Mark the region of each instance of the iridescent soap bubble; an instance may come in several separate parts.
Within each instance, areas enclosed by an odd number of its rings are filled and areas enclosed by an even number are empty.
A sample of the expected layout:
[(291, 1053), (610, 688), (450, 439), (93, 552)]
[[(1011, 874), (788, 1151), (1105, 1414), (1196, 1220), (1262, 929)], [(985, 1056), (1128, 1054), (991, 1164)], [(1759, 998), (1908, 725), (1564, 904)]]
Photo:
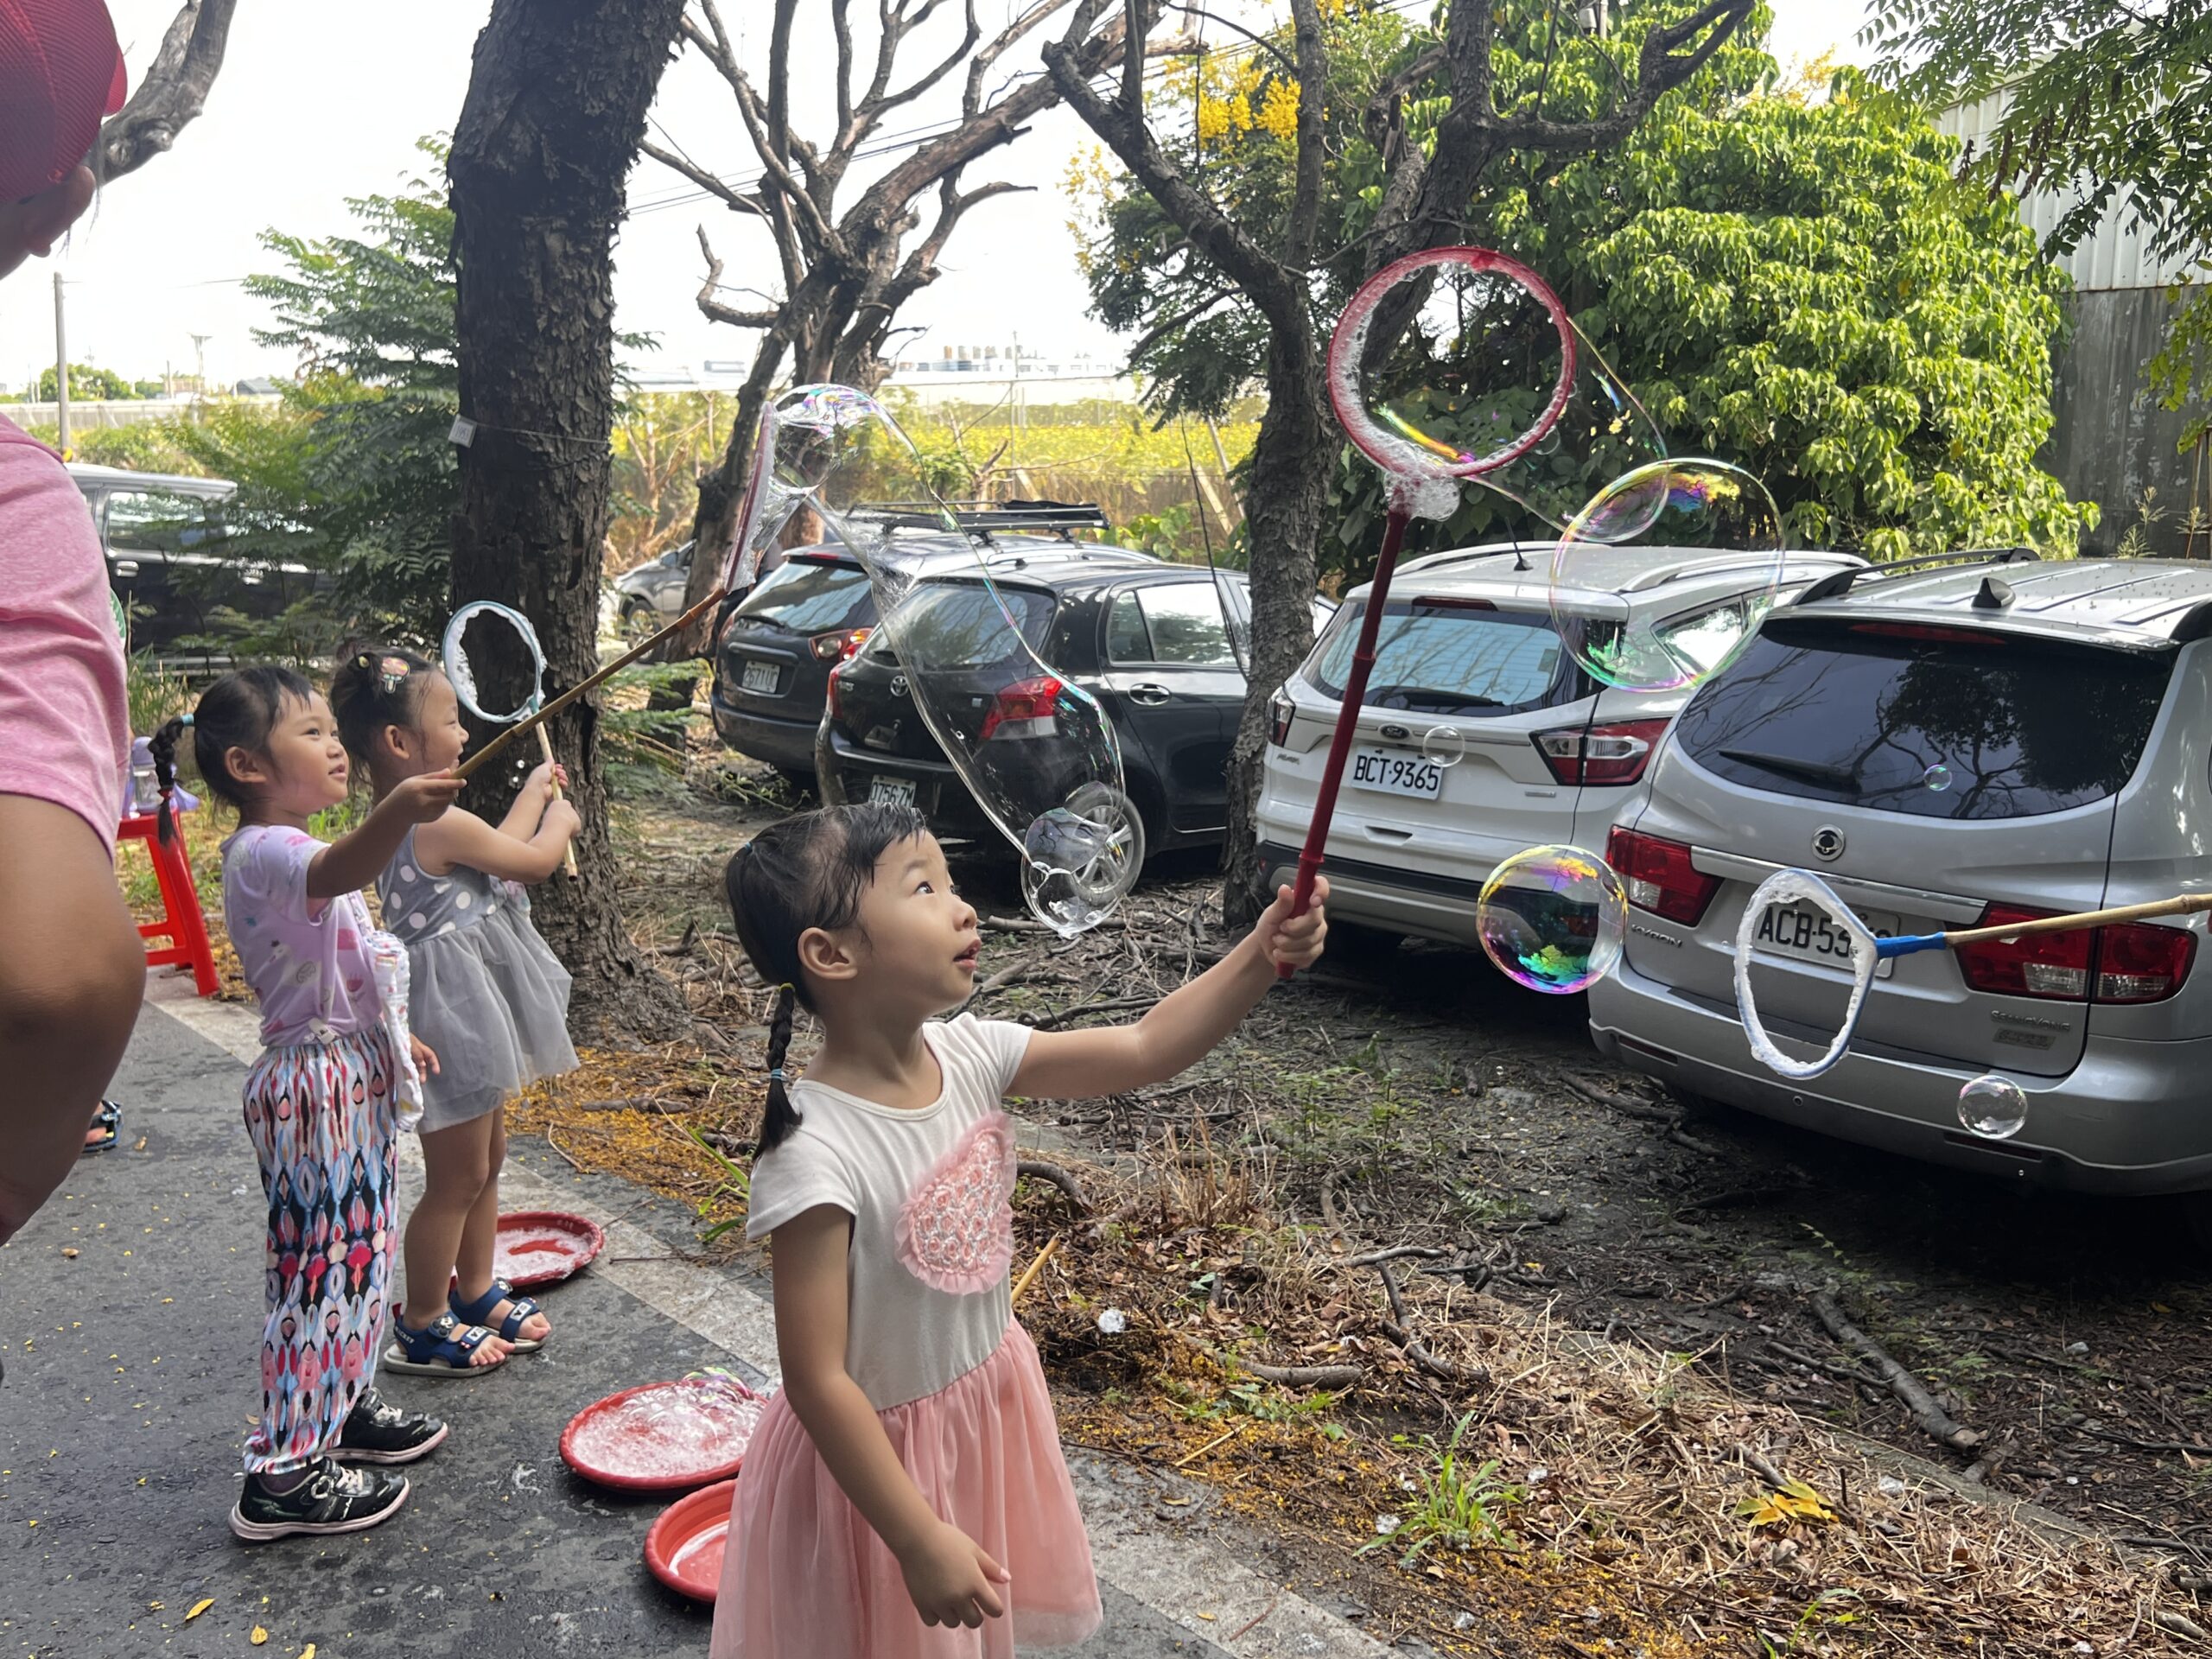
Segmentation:
[(1666, 453), (1655, 424), (1574, 324), (1554, 291), (1532, 270), (1492, 250), (1455, 246), (1412, 255), (1384, 269), (1354, 295), (1332, 335), (1328, 366), (1332, 404), (1352, 442), (1402, 486), (1395, 501), (1423, 518), (1448, 518), (1458, 505), (1459, 480), (1474, 481), (1511, 498), (1558, 529), (1583, 502), (1589, 478), (1611, 476)]
[[(754, 559), (779, 537), (835, 537), (867, 570), (879, 615), (867, 645), (838, 671), (849, 700), (876, 696), (877, 723), (895, 727), (909, 709), (916, 715), (891, 752), (928, 764), (941, 753), (983, 817), (1023, 855), (1022, 890), (1037, 918), (1066, 937), (1097, 924), (1136, 880), (1144, 852), (1142, 827), (1125, 791), (1116, 733), (1099, 701), (1041, 658), (1053, 612), (1051, 593), (1016, 583), (1002, 588), (994, 571), (995, 549), (939, 499), (930, 467), (887, 410), (871, 397), (851, 387), (812, 385), (791, 391), (771, 409), (748, 496), (744, 540)], [(937, 793), (939, 809), (953, 804), (950, 780)]]
[[(1688, 459), (1652, 463), (1617, 478), (1576, 514), (1554, 550), (1549, 570), (1549, 603), (1554, 626), (1580, 667), (1602, 685), (1636, 691), (1661, 691), (1697, 683), (1723, 665), (1748, 641), (1789, 575), (1780, 513), (1762, 483), (1744, 470), (1717, 461)], [(1713, 556), (1670, 582), (1669, 602), (1662, 607), (1640, 594), (1639, 581), (1663, 561), (1671, 569), (1684, 565), (1682, 550), (1713, 550)], [(1695, 606), (1693, 583), (1711, 589), (1712, 604)]]
[(1032, 912), (1065, 932), (1076, 933), (1097, 925), (1133, 885), (1143, 859), (1142, 826), (1112, 793), (1102, 787), (1077, 792), (1065, 807), (1051, 809), (1031, 822), (1024, 836), (1023, 893)]
[(1456, 727), (1440, 725), (1431, 728), (1424, 735), (1420, 751), (1425, 759), (1448, 771), (1464, 759), (1465, 752), (1465, 735)]
[(1957, 1116), (1961, 1125), (1975, 1136), (1991, 1140), (2007, 1140), (2019, 1132), (2026, 1122), (2029, 1107), (2024, 1091), (2011, 1079), (1993, 1075), (1985, 1075), (1971, 1080), (1961, 1088), (1957, 1103)]
[(1582, 991), (1613, 968), (1622, 954), (1626, 923), (1627, 899), (1620, 878), (1599, 855), (1572, 845), (1546, 845), (1528, 849), (1500, 862), (1483, 887), (1477, 906), (1478, 931), (1484, 952), (1504, 974), (1526, 988), (1550, 995)]
[(1923, 785), (1931, 791), (1940, 792), (1948, 790), (1953, 781), (1953, 775), (1948, 766), (1937, 762), (1927, 767), (1922, 779)]

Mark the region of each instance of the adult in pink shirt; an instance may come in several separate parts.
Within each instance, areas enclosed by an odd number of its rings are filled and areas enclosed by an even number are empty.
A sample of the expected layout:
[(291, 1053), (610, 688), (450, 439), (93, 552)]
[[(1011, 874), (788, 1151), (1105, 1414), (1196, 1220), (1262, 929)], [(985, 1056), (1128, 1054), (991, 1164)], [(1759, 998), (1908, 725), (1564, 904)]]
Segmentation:
[[(91, 1118), (126, 1046), (143, 994), (145, 956), (113, 876), (113, 850), (128, 728), (122, 654), (111, 613), (103, 553), (83, 499), (58, 457), (0, 418), (0, 1243), (22, 1226), (79, 1157)], [(122, 105), (124, 73), (112, 25), (101, 0), (0, 0), (0, 278), (50, 250), (90, 205), (96, 182), (87, 165), (102, 117)]]

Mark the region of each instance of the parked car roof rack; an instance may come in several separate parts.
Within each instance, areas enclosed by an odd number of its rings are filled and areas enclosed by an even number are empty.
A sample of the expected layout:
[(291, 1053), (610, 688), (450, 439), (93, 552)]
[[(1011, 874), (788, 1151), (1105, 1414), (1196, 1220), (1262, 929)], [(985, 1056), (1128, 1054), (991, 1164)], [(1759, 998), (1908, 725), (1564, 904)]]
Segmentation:
[(1804, 605), (1845, 595), (1861, 580), (1880, 580), (1943, 564), (1986, 563), (2003, 564), (2040, 561), (2040, 554), (2026, 546), (2000, 549), (1960, 550), (1891, 563), (1859, 567), (1836, 572), (1809, 585), (1792, 603)]
[[(966, 502), (947, 505), (956, 525), (988, 538), (995, 533), (1038, 531), (1056, 534), (1071, 542), (1075, 530), (1104, 530), (1111, 527), (1102, 509), (1093, 504), (1073, 504), (1046, 500), (1016, 499), (1001, 502)], [(900, 529), (940, 530), (944, 526), (932, 503), (891, 501), (863, 504), (855, 510)]]

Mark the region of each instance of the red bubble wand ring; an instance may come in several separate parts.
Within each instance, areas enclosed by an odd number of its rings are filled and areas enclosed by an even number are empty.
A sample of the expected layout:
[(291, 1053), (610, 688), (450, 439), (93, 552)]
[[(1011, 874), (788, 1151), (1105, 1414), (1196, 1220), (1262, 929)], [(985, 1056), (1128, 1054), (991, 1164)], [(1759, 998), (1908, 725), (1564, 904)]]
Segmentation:
[[(1327, 366), (1332, 407), (1348, 436), (1390, 480), (1385, 530), (1308, 833), (1300, 854), (1293, 899), (1294, 917), (1308, 911), (1376, 653), (1379, 626), (1404, 534), (1413, 518), (1446, 519), (1459, 505), (1459, 482), (1510, 465), (1543, 440), (1567, 405), (1578, 371), (1578, 338), (1562, 303), (1543, 280), (1524, 264), (1489, 249), (1454, 247), (1415, 253), (1392, 263), (1363, 283), (1348, 303), (1332, 334)], [(1443, 283), (1462, 282), (1489, 273), (1521, 289), (1546, 311), (1559, 338), (1561, 366), (1551, 397), (1529, 426), (1479, 451), (1453, 448), (1374, 413), (1362, 391), (1363, 365), (1380, 361), (1421, 320), (1421, 302)], [(1379, 313), (1389, 338), (1377, 348), (1370, 346)], [(1283, 965), (1279, 976), (1289, 979), (1294, 970)]]

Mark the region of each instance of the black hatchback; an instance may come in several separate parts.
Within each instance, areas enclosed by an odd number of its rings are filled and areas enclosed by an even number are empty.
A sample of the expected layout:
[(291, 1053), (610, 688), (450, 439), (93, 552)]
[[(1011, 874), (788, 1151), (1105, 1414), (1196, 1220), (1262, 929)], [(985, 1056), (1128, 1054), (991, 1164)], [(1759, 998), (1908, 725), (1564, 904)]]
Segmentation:
[[(1003, 688), (979, 728), (983, 743), (996, 731), (1018, 735), (1029, 709), (1051, 706), (1063, 677), (1097, 699), (1111, 719), (1120, 741), (1127, 798), (1108, 813), (1133, 827), (1138, 862), (1147, 851), (1219, 841), (1226, 822), (1226, 772), (1247, 688), (1239, 659), (1249, 630), (1245, 576), (1147, 560), (1135, 566), (1102, 563), (1096, 549), (1062, 546), (992, 568), (991, 584), (1049, 676)], [(874, 635), (831, 672), (820, 748), (824, 798), (911, 801), (942, 835), (988, 838), (991, 826), (920, 717), (887, 636)], [(979, 575), (950, 571), (923, 579), (905, 605), (950, 608), (989, 601)]]
[[(860, 649), (877, 620), (874, 595), (863, 566), (848, 549), (833, 542), (792, 551), (728, 615), (716, 640), (709, 708), (717, 733), (731, 748), (775, 767), (798, 782), (810, 783), (817, 767), (817, 741), (830, 671)], [(977, 536), (984, 562), (993, 569), (1019, 569), (1029, 561), (1074, 555), (1096, 569), (1157, 568), (1161, 563), (1151, 556), (1047, 534), (1019, 533), (1021, 525), (1094, 528), (1104, 524), (1094, 510), (1025, 504), (962, 517)], [(973, 568), (978, 545), (948, 534), (917, 537), (906, 545), (938, 550), (945, 571)], [(934, 551), (922, 568), (926, 573), (938, 559)]]

